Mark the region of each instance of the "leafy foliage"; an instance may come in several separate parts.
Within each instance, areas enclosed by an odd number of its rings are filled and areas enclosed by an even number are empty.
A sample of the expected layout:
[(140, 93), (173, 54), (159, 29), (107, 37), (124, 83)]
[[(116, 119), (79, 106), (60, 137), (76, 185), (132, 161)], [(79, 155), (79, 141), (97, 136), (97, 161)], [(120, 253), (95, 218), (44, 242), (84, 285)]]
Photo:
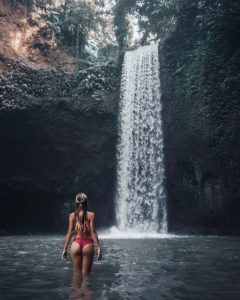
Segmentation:
[(143, 35), (142, 43), (146, 43), (148, 39), (152, 37), (152, 38), (157, 39), (165, 37), (168, 33), (174, 30), (175, 26), (177, 10), (177, 0), (149, 0), (143, 1), (137, 0), (135, 6), (136, 13), (139, 19), (139, 25), (144, 34)]
[(77, 57), (83, 53), (88, 40), (89, 32), (92, 30), (96, 30), (97, 24), (97, 17), (93, 8), (84, 1), (77, 2), (73, 0), (65, 1), (65, 4), (55, 8), (55, 10), (48, 10), (44, 15), (51, 25), (55, 32), (59, 42), (63, 45), (70, 47), (72, 46), (74, 50)]
[(119, 79), (119, 72), (114, 61), (110, 61), (99, 65), (95, 65), (92, 67), (90, 67), (79, 72), (78, 79), (79, 84), (78, 85), (78, 91), (81, 93), (88, 93), (93, 94), (93, 97), (99, 100), (101, 97), (101, 91), (114, 91), (118, 87)]
[(142, 34), (141, 44), (145, 44), (151, 39), (157, 39), (165, 37), (168, 33), (174, 30), (175, 26), (177, 10), (178, 5), (176, 0), (135, 0), (131, 1), (125, 0), (119, 0), (115, 7), (115, 18), (116, 34), (118, 38), (119, 45), (121, 49), (128, 46), (128, 39), (129, 29), (129, 25), (127, 21), (127, 14), (132, 15), (138, 18), (139, 26), (140, 30)]
[(116, 6), (115, 4), (113, 12), (114, 14), (114, 18), (115, 32), (118, 43), (118, 45), (121, 50), (128, 46), (128, 42), (127, 44), (128, 34), (128, 29), (129, 25), (126, 15), (128, 12), (129, 5), (128, 4), (127, 0), (119, 0), (116, 2)]

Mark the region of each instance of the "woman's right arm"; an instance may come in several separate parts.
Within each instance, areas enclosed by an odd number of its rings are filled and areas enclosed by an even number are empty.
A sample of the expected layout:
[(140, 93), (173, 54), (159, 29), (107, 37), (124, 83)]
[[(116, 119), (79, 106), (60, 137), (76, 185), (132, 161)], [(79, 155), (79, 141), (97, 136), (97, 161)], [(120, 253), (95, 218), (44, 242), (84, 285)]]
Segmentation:
[(74, 226), (74, 213), (70, 213), (72, 214), (69, 214), (69, 224), (67, 234), (66, 233), (66, 238), (63, 251), (62, 254), (62, 259), (67, 259), (67, 249), (72, 237), (72, 234)]

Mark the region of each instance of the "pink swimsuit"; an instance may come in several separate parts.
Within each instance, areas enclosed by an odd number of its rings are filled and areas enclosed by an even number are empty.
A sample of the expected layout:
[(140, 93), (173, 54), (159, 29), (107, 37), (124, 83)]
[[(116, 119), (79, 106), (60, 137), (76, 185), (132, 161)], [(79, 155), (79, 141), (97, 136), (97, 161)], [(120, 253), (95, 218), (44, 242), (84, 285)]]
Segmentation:
[(76, 242), (80, 245), (81, 249), (82, 250), (84, 246), (88, 244), (92, 244), (93, 243), (93, 239), (91, 238), (85, 238), (79, 237), (75, 237), (74, 240)]

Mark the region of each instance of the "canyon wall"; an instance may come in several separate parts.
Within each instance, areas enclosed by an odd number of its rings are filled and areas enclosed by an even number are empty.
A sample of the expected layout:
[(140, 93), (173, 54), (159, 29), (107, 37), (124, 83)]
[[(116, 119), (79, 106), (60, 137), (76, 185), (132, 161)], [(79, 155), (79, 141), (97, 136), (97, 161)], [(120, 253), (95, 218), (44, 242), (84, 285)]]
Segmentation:
[(185, 9), (179, 17), (176, 24), (176, 28), (165, 41), (161, 43), (160, 49), (162, 92), (165, 144), (166, 183), (168, 198), (168, 207), (169, 229), (175, 232), (239, 234), (240, 230), (240, 161), (239, 157), (240, 149), (240, 76), (239, 72), (240, 58), (239, 29), (239, 15), (235, 6), (225, 1), (225, 5), (214, 7), (216, 0), (200, 13), (200, 8), (193, 4), (189, 9)]

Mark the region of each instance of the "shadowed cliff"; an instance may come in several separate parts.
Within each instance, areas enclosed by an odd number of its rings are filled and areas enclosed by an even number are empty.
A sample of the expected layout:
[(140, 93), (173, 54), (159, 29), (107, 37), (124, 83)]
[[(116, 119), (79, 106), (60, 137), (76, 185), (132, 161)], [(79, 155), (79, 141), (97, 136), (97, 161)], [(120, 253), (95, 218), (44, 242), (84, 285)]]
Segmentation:
[(239, 158), (240, 144), (240, 123), (239, 119), (240, 103), (239, 98), (240, 92), (239, 85), (240, 81), (239, 66), (240, 62), (239, 25), (239, 6), (236, 1), (213, 1), (213, 3), (200, 6), (196, 4), (188, 5), (186, 0), (176, 24), (176, 29), (162, 45), (160, 51), (162, 66), (163, 114), (164, 122), (165, 144), (166, 177), (168, 197), (169, 229), (176, 232), (228, 233), (239, 234), (240, 230), (240, 162)]
[(115, 179), (115, 149), (117, 134), (116, 128), (117, 118), (117, 94), (113, 92), (99, 92), (95, 98), (90, 94), (82, 94), (80, 89), (81, 76), (85, 78), (86, 74), (66, 74), (62, 72), (50, 72), (43, 69), (35, 70), (21, 64), (2, 57), (2, 62), (11, 65), (10, 69), (2, 74), (0, 78), (2, 99), (0, 111), (0, 134), (1, 146), (0, 150), (1, 162), (0, 180), (1, 188), (1, 209), (0, 218), (2, 233), (53, 232), (65, 229), (67, 225), (67, 215), (73, 208), (74, 196), (80, 191), (84, 191), (89, 197), (89, 209), (95, 211), (101, 216), (97, 221), (98, 226), (110, 226), (113, 221), (113, 198)]

